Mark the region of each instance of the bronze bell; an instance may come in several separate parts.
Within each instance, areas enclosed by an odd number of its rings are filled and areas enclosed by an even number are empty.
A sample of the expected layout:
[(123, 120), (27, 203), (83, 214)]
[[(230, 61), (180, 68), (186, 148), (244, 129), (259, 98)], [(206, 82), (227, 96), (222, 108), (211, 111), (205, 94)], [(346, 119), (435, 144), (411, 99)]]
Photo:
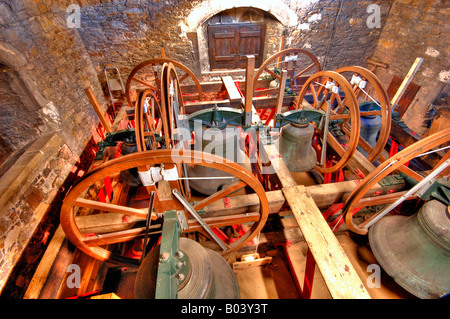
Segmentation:
[[(239, 164), (246, 170), (251, 171), (251, 164), (249, 159), (240, 145), (238, 131), (232, 128), (228, 129), (210, 129), (200, 128), (195, 131), (195, 149), (200, 150), (204, 152), (223, 157), (225, 160), (234, 162)], [(238, 181), (238, 178), (231, 175), (220, 170), (204, 166), (196, 165), (186, 165), (188, 177), (200, 179), (191, 179), (189, 182), (191, 188), (204, 195), (211, 195), (225, 187)]]
[(291, 172), (304, 172), (313, 169), (316, 165), (317, 157), (313, 147), (312, 146), (312, 139), (314, 132), (313, 126), (309, 122), (306, 121), (302, 122), (289, 124), (283, 127), (281, 133), (279, 143), (279, 151), (286, 165)]
[(412, 294), (423, 299), (441, 298), (450, 292), (450, 224), (449, 207), (436, 200), (430, 200), (424, 204), (417, 213), (409, 217), (398, 215), (384, 217), (369, 229), (369, 242), (373, 253), (380, 265), (399, 285)]
[[(181, 237), (179, 240), (180, 250), (184, 252), (188, 257), (188, 263), (189, 269), (188, 274), (183, 282), (178, 285), (178, 299), (240, 299), (240, 291), (238, 283), (233, 271), (224, 258), (214, 251), (204, 247), (193, 240)], [(150, 251), (141, 264), (137, 273), (134, 290), (135, 298), (140, 299), (154, 299), (157, 287), (157, 279), (158, 263), (160, 256), (160, 244)]]

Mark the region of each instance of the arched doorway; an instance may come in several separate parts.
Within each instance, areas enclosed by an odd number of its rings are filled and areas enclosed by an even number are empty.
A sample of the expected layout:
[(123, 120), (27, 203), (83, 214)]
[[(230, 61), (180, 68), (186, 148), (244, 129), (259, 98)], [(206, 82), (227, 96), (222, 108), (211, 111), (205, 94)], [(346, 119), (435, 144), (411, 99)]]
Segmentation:
[[(289, 27), (296, 26), (298, 22), (298, 15), (281, 0), (242, 0), (236, 1), (232, 0), (228, 1), (218, 0), (207, 0), (202, 2), (192, 10), (183, 24), (183, 28), (193, 42), (195, 54), (198, 55), (198, 63), (196, 67), (195, 73), (201, 74), (206, 80), (218, 70), (213, 64), (211, 67), (210, 57), (208, 29), (212, 22), (221, 22), (213, 25), (237, 24), (242, 23), (255, 24), (259, 23), (258, 17), (263, 17), (262, 22), (265, 26), (262, 56), (262, 61), (280, 50), (280, 46), (283, 33)], [(247, 41), (252, 41), (255, 46), (257, 41), (254, 32), (254, 28), (243, 32), (249, 32)], [(223, 20), (216, 21), (220, 15)], [(227, 19), (223, 12), (230, 17)]]

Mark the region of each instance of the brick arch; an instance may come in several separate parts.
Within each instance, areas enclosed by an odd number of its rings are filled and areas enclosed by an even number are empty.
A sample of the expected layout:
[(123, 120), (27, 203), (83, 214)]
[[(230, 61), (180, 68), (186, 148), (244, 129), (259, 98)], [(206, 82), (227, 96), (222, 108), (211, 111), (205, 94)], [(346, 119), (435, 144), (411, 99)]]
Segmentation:
[(187, 24), (187, 32), (194, 32), (206, 21), (213, 16), (222, 11), (238, 7), (247, 7), (258, 8), (271, 14), (282, 24), (287, 27), (296, 25), (298, 18), (295, 12), (291, 9), (281, 0), (229, 0), (225, 1), (221, 0), (208, 0), (202, 2), (192, 10), (186, 20)]

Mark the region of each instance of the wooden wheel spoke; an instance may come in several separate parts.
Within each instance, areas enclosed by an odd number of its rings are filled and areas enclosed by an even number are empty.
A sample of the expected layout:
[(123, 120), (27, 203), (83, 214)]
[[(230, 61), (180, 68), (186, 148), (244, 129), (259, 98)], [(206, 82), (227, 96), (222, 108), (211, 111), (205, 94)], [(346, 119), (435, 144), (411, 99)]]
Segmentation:
[(101, 202), (87, 199), (83, 198), (79, 198), (74, 202), (74, 206), (81, 207), (110, 212), (118, 213), (144, 218), (148, 215), (146, 209), (140, 209), (123, 206), (115, 204)]
[(311, 82), (310, 84), (310, 89), (313, 96), (314, 104), (314, 108), (317, 108), (317, 104), (318, 96), (314, 86)]
[(280, 76), (275, 73), (271, 70), (267, 68), (265, 68), (264, 71), (265, 71), (274, 77), (278, 80), (280, 80)]
[(179, 81), (180, 83), (184, 81), (189, 75), (190, 74), (186, 73), (184, 75), (179, 78)]
[(132, 79), (133, 80), (156, 91), (158, 89), (155, 86), (134, 76)]
[(313, 63), (307, 67), (299, 72), (294, 78), (295, 79), (296, 79), (313, 68), (316, 65)]
[(90, 247), (100, 246), (118, 243), (125, 242), (138, 237), (144, 235), (145, 231), (145, 227), (136, 228), (120, 231), (103, 234), (94, 234), (87, 236), (83, 238), (83, 243)]
[(203, 208), (220, 199), (225, 197), (230, 194), (246, 186), (246, 183), (242, 181), (237, 181), (239, 182), (234, 183), (223, 189), (215, 193), (204, 199), (200, 202), (196, 204), (193, 208), (197, 211)]

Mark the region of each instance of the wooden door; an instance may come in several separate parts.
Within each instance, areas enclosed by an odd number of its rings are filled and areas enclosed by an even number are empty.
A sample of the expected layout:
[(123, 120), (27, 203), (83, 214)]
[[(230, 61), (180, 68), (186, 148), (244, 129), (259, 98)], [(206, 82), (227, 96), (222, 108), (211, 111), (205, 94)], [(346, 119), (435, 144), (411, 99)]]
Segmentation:
[(246, 55), (255, 55), (255, 67), (259, 67), (263, 63), (263, 58), (265, 31), (265, 24), (235, 23), (237, 24), (228, 24), (208, 25), (209, 55), (211, 70), (246, 68)]

